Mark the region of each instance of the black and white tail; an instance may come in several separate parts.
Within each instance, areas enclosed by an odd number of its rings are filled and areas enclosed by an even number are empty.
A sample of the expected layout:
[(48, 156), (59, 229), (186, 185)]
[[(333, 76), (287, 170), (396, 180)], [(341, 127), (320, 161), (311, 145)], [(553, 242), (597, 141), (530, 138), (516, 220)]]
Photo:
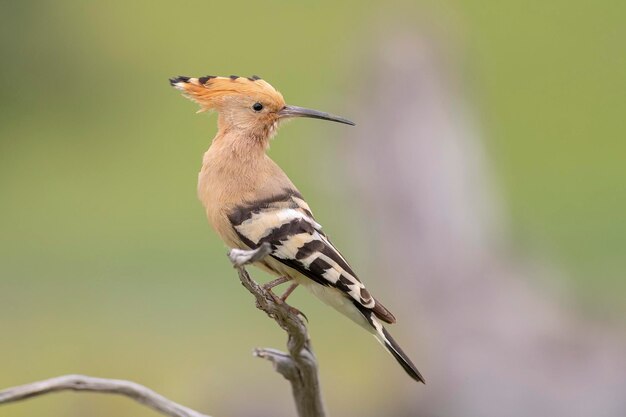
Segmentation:
[(419, 382), (426, 383), (423, 377), (411, 360), (404, 352), (398, 344), (376, 318), (374, 318), (372, 314), (368, 319), (373, 328), (371, 331), (376, 338), (397, 361), (411, 378)]
[[(332, 244), (313, 217), (309, 207), (297, 190), (286, 188), (270, 196), (241, 204), (233, 209), (228, 218), (231, 227), (240, 241), (240, 246), (252, 248), (257, 248), (264, 244), (269, 244), (271, 248), (270, 256), (261, 261), (262, 266), (277, 276), (287, 276), (308, 289), (317, 297), (373, 334), (415, 381), (424, 382), (423, 378), (415, 366), (381, 324), (381, 322), (392, 324), (396, 320), (392, 313), (373, 297), (358, 278), (346, 260)], [(197, 85), (197, 79), (179, 78), (172, 81), (175, 86)], [(202, 85), (205, 81), (199, 80)]]

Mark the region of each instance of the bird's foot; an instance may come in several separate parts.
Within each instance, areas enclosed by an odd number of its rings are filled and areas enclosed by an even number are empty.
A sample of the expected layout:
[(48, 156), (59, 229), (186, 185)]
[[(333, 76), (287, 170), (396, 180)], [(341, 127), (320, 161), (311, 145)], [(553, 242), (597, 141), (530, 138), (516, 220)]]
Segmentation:
[[(285, 292), (282, 296), (278, 296), (270, 289), (273, 287), (282, 283), (289, 281), (290, 279), (285, 277), (281, 277), (262, 286), (262, 287), (272, 299), (276, 304), (281, 305), (285, 308), (292, 314), (298, 316), (302, 316), (308, 323), (308, 318), (303, 312), (296, 308), (286, 303), (287, 298), (295, 289), (298, 285), (297, 283), (293, 283)], [(282, 278), (286, 278), (284, 281), (273, 284), (278, 281)]]
[(303, 312), (296, 308), (286, 303), (284, 303), (287, 308), (289, 309), (290, 313), (291, 313), (297, 316), (302, 316), (307, 323), (309, 322), (308, 319), (308, 318)]

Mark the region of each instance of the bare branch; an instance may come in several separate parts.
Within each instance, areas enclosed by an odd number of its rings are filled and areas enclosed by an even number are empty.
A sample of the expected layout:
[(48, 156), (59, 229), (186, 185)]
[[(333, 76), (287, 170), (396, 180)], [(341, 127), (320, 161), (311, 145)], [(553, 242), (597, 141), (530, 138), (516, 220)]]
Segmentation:
[(317, 361), (311, 347), (307, 328), (300, 312), (283, 301), (251, 279), (245, 268), (246, 264), (258, 261), (270, 253), (270, 246), (265, 243), (255, 250), (251, 251), (232, 249), (228, 254), (231, 261), (237, 270), (242, 284), (256, 299), (256, 306), (277, 322), (280, 327), (287, 332), (288, 336), (287, 346), (289, 353), (267, 348), (256, 348), (253, 355), (269, 360), (274, 364), (274, 368), (290, 382), (299, 417), (324, 417), (326, 413), (322, 399), (318, 374)]
[[(273, 364), (275, 369), (290, 382), (299, 417), (325, 417), (326, 413), (321, 397), (316, 358), (312, 350), (305, 323), (300, 312), (251, 279), (245, 268), (246, 264), (257, 262), (269, 254), (271, 250), (269, 245), (265, 244), (252, 251), (233, 249), (229, 252), (229, 258), (237, 270), (242, 285), (256, 297), (256, 306), (279, 324), (288, 334), (287, 353), (268, 348), (256, 348), (253, 355), (269, 360)], [(169, 417), (210, 417), (174, 402), (140, 384), (131, 381), (99, 378), (80, 375), (65, 375), (10, 388), (0, 391), (0, 404), (15, 402), (50, 393), (70, 390), (117, 394), (126, 396)]]
[(172, 401), (144, 386), (130, 381), (99, 378), (80, 375), (66, 375), (6, 389), (0, 392), (0, 404), (14, 402), (50, 393), (69, 390), (76, 391), (83, 391), (114, 394), (124, 395), (162, 414), (172, 417), (210, 417)]

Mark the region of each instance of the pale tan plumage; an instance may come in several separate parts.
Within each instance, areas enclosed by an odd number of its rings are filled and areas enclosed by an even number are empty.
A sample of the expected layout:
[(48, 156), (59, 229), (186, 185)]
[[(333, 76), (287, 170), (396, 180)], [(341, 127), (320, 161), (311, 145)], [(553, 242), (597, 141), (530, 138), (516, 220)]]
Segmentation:
[(210, 223), (229, 248), (254, 249), (266, 242), (271, 245), (272, 252), (257, 265), (276, 276), (285, 276), (308, 289), (321, 299), (372, 333), (398, 361), (411, 377), (423, 383), (423, 379), (413, 364), (383, 327), (379, 320), (389, 323), (395, 322), (395, 318), (385, 307), (372, 297), (343, 257), (332, 244), (313, 217), (311, 210), (289, 178), (266, 154), (269, 143), (281, 120), (294, 117), (310, 117), (351, 124), (348, 120), (320, 112), (286, 105), (282, 96), (271, 85), (257, 77), (207, 77), (198, 78), (178, 77), (170, 80), (171, 84), (201, 106), (201, 111), (214, 110), (218, 112), (218, 132), (204, 158), (198, 181), (198, 195), (205, 208)]
[(230, 247), (243, 248), (242, 244), (236, 236), (227, 215), (236, 207), (244, 202), (267, 198), (275, 194), (279, 189), (296, 188), (283, 172), (265, 153), (265, 143), (255, 143), (246, 147), (238, 142), (250, 139), (246, 137), (238, 137), (234, 131), (217, 135), (208, 151), (204, 155), (202, 167), (198, 179), (198, 195), (205, 208), (210, 223), (221, 237)]

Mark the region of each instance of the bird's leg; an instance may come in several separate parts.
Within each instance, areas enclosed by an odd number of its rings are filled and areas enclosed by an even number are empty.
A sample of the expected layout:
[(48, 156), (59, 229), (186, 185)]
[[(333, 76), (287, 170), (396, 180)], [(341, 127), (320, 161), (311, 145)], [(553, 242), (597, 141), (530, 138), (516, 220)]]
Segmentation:
[[(259, 261), (271, 253), (271, 247), (268, 243), (264, 243), (256, 249), (252, 250), (236, 249), (231, 249), (228, 254), (231, 261), (235, 267), (240, 268), (252, 263)], [(307, 321), (309, 320), (303, 312), (287, 304), (285, 301), (298, 285), (297, 283), (293, 283), (290, 286), (281, 297), (278, 297), (270, 290), (274, 287), (290, 281), (292, 279), (286, 276), (282, 276), (263, 285), (262, 288), (270, 294), (277, 303), (283, 303), (290, 309), (293, 314), (302, 316)]]
[(291, 280), (292, 279), (286, 276), (282, 276), (278, 278), (271, 281), (267, 283), (262, 286), (264, 290), (269, 291), (273, 288), (277, 286), (287, 282)]
[(287, 282), (291, 281), (291, 278), (286, 276), (282, 276), (263, 285), (262, 288), (268, 292), (273, 298), (277, 303), (285, 304), (294, 315), (299, 315), (303, 316), (306, 321), (309, 321), (305, 314), (298, 309), (286, 303), (286, 300), (290, 294), (294, 291), (299, 284), (295, 283), (292, 283), (283, 294), (283, 295), (279, 297), (275, 295), (271, 289), (277, 286)]
[(284, 303), (286, 300), (293, 291), (297, 288), (299, 284), (297, 283), (292, 283), (283, 294), (280, 298)]
[(303, 312), (296, 308), (286, 303), (287, 298), (288, 298), (293, 291), (299, 286), (299, 284), (294, 282), (287, 289), (283, 294), (277, 301), (279, 301), (287, 306), (291, 312), (291, 313), (296, 315), (301, 316), (308, 322), (308, 318), (307, 317)]

